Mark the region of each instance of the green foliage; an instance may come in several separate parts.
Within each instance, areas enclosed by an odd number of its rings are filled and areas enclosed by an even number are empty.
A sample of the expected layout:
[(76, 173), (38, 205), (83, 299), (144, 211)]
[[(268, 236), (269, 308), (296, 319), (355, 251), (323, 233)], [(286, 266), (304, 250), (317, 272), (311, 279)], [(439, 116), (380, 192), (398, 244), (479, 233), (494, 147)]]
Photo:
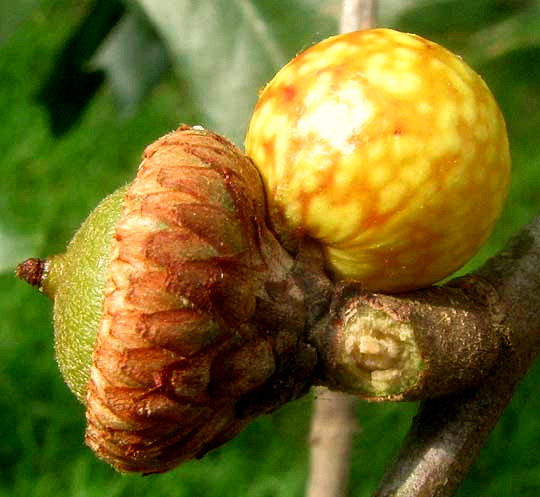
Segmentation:
[[(60, 55), (99, 2), (56, 0), (25, 0), (0, 6), (0, 73), (2, 77), (0, 146), (2, 150), (0, 192), (0, 379), (2, 394), (0, 398), (0, 497), (57, 497), (218, 496), (302, 496), (307, 467), (310, 397), (291, 404), (273, 415), (255, 421), (238, 438), (199, 461), (190, 462), (169, 473), (152, 477), (120, 476), (100, 462), (83, 445), (84, 411), (62, 382), (54, 362), (50, 303), (13, 277), (14, 264), (29, 256), (41, 256), (62, 251), (76, 228), (100, 199), (133, 176), (144, 146), (182, 122), (200, 124), (226, 134), (241, 145), (249, 114), (258, 91), (281, 64), (311, 43), (336, 32), (340, 1), (304, 0), (273, 2), (262, 0), (142, 0), (130, 4), (118, 23), (103, 33), (103, 42), (77, 66), (84, 74), (104, 70), (101, 84), (86, 100), (79, 98), (78, 118), (62, 134), (53, 134), (48, 110), (37, 98), (58, 67)], [(540, 15), (536, 1), (485, 0), (389, 1), (381, 2), (380, 24), (425, 35), (463, 54), (486, 79), (506, 115), (515, 167), (511, 194), (497, 231), (469, 268), (483, 261), (538, 210), (540, 181), (540, 83)], [(458, 495), (465, 496), (531, 496), (540, 494), (539, 396), (534, 395), (540, 381), (540, 370), (536, 367), (527, 377)], [(360, 405), (359, 416), (362, 432), (358, 434), (354, 452), (351, 495), (368, 496), (404, 435), (414, 410), (414, 405)], [(67, 112), (59, 88), (56, 113)], [(76, 82), (62, 92), (78, 92)]]
[(159, 32), (171, 56), (175, 72), (179, 80), (184, 82), (185, 98), (189, 98), (200, 114), (204, 126), (226, 135), (238, 144), (242, 143), (252, 106), (255, 102), (258, 90), (284, 64), (299, 50), (335, 28), (335, 20), (320, 10), (326, 2), (318, 0), (304, 0), (288, 2), (285, 13), (282, 3), (262, 0), (214, 0), (210, 2), (195, 2), (188, 0), (137, 0), (140, 6)]

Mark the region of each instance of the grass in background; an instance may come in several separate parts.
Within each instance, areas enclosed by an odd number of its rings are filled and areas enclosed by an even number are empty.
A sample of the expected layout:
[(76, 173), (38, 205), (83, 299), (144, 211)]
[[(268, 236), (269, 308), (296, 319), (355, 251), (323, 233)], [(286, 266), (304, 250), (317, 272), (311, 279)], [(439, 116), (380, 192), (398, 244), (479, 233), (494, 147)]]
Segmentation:
[[(28, 2), (28, 14), (2, 44), (0, 59), (1, 170), (0, 193), (0, 360), (0, 497), (166, 497), (237, 497), (301, 497), (307, 470), (307, 447), (311, 400), (309, 396), (251, 424), (239, 437), (199, 461), (190, 462), (167, 474), (148, 477), (120, 476), (90, 453), (83, 443), (84, 411), (62, 382), (54, 362), (50, 303), (13, 277), (12, 268), (20, 260), (32, 255), (41, 256), (61, 251), (78, 225), (99, 200), (132, 176), (144, 146), (182, 122), (197, 123), (197, 113), (184, 98), (174, 77), (167, 78), (156, 88), (135, 115), (118, 120), (118, 110), (107, 86), (103, 86), (77, 125), (61, 138), (50, 134), (46, 112), (34, 99), (54, 64), (54, 58), (80, 18), (89, 2), (50, 1)], [(481, 252), (474, 265), (492, 253), (540, 208), (540, 153), (538, 143), (540, 124), (540, 49), (532, 48), (519, 50), (478, 67), (494, 91), (508, 120), (515, 171), (509, 202), (490, 244)], [(460, 497), (533, 496), (540, 495), (540, 426), (535, 413), (540, 410), (540, 398), (536, 393), (540, 380), (538, 366), (530, 372), (459, 493)], [(351, 496), (369, 496), (408, 427), (415, 406), (411, 404), (359, 404), (360, 431), (354, 449)], [(410, 30), (414, 15), (401, 28)]]

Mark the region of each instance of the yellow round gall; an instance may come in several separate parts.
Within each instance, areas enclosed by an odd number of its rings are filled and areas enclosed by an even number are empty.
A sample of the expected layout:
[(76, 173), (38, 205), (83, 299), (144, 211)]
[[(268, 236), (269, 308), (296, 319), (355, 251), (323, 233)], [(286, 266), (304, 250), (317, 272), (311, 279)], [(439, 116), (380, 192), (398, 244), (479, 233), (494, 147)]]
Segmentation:
[(265, 87), (254, 110), (246, 138), (246, 151), (260, 171), (266, 190), (271, 224), (281, 242), (291, 251), (295, 251), (302, 236), (319, 240), (324, 250), (328, 269), (335, 279), (356, 279), (371, 291), (399, 292), (425, 287), (446, 277), (463, 265), (488, 238), (503, 207), (510, 179), (511, 163), (504, 119), (492, 94), (482, 79), (461, 58), (439, 45), (418, 36), (387, 29), (372, 29), (332, 37), (313, 46), (290, 61)]

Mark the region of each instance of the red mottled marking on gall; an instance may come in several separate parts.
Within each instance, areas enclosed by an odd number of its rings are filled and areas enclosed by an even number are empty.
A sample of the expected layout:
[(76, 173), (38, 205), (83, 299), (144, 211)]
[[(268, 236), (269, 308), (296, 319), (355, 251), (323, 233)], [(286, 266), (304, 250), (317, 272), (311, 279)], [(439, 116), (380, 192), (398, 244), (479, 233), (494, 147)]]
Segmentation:
[(307, 236), (319, 240), (325, 250), (328, 268), (335, 278), (357, 278), (370, 290), (401, 291), (424, 287), (446, 277), (465, 263), (488, 238), (504, 204), (510, 179), (510, 155), (504, 120), (493, 96), (481, 78), (458, 57), (439, 45), (417, 36), (386, 29), (373, 29), (332, 37), (308, 49), (286, 65), (264, 89), (255, 108), (246, 138), (246, 151), (260, 171), (265, 187), (272, 225), (283, 243), (293, 252), (300, 237)]

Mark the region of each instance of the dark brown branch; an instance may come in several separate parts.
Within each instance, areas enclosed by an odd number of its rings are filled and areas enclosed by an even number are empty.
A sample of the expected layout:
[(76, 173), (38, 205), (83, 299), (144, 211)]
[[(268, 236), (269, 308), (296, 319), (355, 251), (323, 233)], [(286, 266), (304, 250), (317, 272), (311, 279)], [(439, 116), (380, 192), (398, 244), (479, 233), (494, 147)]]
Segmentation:
[(313, 337), (322, 363), (320, 383), (334, 389), (348, 392), (369, 400), (418, 400), (454, 393), (481, 382), (496, 360), (502, 340), (498, 319), (500, 303), (493, 287), (480, 277), (471, 276), (458, 279), (442, 287), (435, 287), (407, 294), (394, 295), (374, 294), (363, 291), (360, 284), (353, 282), (344, 282), (336, 289), (329, 314), (314, 330)]
[(424, 401), (396, 460), (383, 479), (375, 497), (399, 496), (404, 497), (451, 497), (461, 483), (504, 409), (509, 402), (518, 383), (538, 353), (540, 341), (540, 216), (531, 225), (526, 227), (509, 243), (508, 247), (477, 272), (497, 289), (505, 310), (505, 319), (500, 324), (505, 340), (495, 365), (481, 386), (458, 395)]
[[(404, 497), (431, 496), (435, 497), (452, 496), (468, 471), (497, 421), (502, 411), (510, 400), (518, 379), (514, 374), (509, 376), (506, 368), (498, 367), (494, 368), (493, 373), (481, 387), (463, 394), (425, 401), (421, 405), (409, 433), (395, 462), (384, 478), (379, 489), (375, 494), (376, 497), (388, 497), (397, 495)], [(509, 361), (509, 355), (505, 353), (500, 355), (500, 361)]]
[(506, 310), (506, 325), (509, 343), (513, 352), (521, 361), (525, 371), (540, 349), (540, 215), (529, 225), (524, 227), (497, 256), (489, 260), (477, 273), (492, 284), (497, 290)]

